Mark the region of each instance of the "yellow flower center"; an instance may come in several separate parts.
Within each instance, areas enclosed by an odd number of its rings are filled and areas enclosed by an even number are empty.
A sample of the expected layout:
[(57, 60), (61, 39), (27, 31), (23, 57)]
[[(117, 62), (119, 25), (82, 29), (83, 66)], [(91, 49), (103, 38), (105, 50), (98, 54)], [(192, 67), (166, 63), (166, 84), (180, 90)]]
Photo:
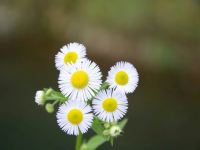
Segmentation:
[(72, 74), (71, 78), (71, 82), (73, 86), (74, 87), (78, 89), (82, 89), (88, 85), (89, 79), (88, 73), (84, 72), (86, 71), (79, 70), (81, 71), (76, 71), (76, 72)]
[(83, 113), (78, 109), (73, 109), (69, 111), (67, 115), (67, 118), (69, 122), (75, 125), (77, 125), (81, 123), (83, 119)]
[(101, 105), (103, 105), (103, 109), (108, 112), (114, 112), (117, 108), (117, 104), (118, 106), (116, 99), (112, 98), (106, 98), (108, 99), (104, 100), (103, 104)]
[(70, 63), (75, 63), (77, 61), (78, 55), (76, 52), (69, 52), (65, 55), (64, 60), (64, 62), (65, 64)]
[(128, 74), (124, 71), (119, 71), (115, 76), (115, 80), (117, 84), (122, 85), (126, 85), (128, 82), (129, 78)]

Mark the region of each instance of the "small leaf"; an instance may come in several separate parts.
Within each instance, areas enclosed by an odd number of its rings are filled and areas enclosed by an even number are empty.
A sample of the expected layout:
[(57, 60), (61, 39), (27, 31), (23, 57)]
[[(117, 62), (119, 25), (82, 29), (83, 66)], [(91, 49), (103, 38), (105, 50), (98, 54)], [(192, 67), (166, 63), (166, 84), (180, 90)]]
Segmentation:
[(61, 92), (53, 90), (52, 88), (47, 89), (47, 88), (44, 89), (46, 96), (45, 94), (45, 99), (48, 100), (57, 100), (63, 103), (64, 102), (68, 100), (68, 97), (65, 97)]
[(122, 131), (123, 129), (127, 123), (128, 121), (128, 119), (126, 118), (124, 119), (123, 120), (118, 123), (120, 124), (118, 124)]
[(100, 135), (102, 135), (103, 131), (104, 131), (104, 127), (102, 123), (99, 119), (95, 117), (92, 124), (92, 128), (94, 131), (95, 132)]
[(95, 135), (97, 136), (93, 136), (87, 143), (85, 143), (82, 145), (80, 150), (94, 150), (101, 145), (107, 141), (104, 137), (100, 135)]

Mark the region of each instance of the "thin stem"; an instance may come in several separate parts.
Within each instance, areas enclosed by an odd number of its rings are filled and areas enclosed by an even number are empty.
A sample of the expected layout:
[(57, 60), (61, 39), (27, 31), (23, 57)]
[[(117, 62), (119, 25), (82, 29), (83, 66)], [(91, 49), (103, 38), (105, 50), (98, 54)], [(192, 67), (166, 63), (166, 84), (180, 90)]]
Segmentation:
[(77, 137), (76, 142), (76, 146), (75, 150), (80, 150), (80, 149), (82, 142), (82, 134), (79, 130), (79, 135)]
[(52, 105), (54, 106), (60, 101), (58, 100), (57, 100), (53, 102)]

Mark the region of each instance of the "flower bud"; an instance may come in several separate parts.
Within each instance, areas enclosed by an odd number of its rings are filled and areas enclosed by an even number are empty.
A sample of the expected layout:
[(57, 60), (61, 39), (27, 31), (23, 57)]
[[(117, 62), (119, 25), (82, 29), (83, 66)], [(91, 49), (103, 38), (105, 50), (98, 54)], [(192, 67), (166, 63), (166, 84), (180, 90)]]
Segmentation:
[(104, 130), (103, 133), (104, 136), (108, 136), (110, 134), (109, 131), (110, 130)]
[(112, 137), (116, 137), (120, 135), (122, 131), (120, 127), (118, 126), (112, 126), (110, 129), (110, 134)]
[(54, 89), (50, 88), (46, 91), (45, 95), (46, 93), (46, 96), (50, 95), (53, 90)]
[(47, 112), (49, 113), (53, 113), (54, 111), (54, 105), (50, 104), (46, 104), (46, 106), (45, 107)]
[(110, 124), (109, 123), (105, 123), (104, 126), (107, 130), (110, 126)]
[(40, 90), (41, 91), (37, 91), (35, 97), (35, 102), (39, 105), (44, 105), (45, 101), (44, 95), (45, 95), (44, 91)]
[(81, 149), (82, 150), (88, 150), (88, 148), (87, 144), (82, 144)]

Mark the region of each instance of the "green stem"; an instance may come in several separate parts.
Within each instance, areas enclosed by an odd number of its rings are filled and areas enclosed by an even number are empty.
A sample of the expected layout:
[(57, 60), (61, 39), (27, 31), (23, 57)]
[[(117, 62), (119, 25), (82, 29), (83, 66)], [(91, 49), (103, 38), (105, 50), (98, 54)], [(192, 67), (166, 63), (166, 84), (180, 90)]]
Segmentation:
[(53, 102), (52, 105), (54, 106), (60, 101), (58, 100), (57, 100)]
[(101, 86), (99, 91), (98, 92), (102, 90), (104, 90), (108, 88), (109, 86), (110, 85), (106, 82), (104, 82)]
[(106, 82), (104, 82), (101, 86), (99, 90), (96, 92), (95, 91), (95, 96), (94, 96), (90, 99), (88, 100), (88, 104), (92, 103), (91, 102), (95, 97), (101, 90), (106, 90), (109, 86), (110, 85)]
[(82, 134), (79, 130), (79, 135), (77, 137), (76, 142), (76, 146), (75, 150), (80, 150), (80, 149), (82, 142)]

